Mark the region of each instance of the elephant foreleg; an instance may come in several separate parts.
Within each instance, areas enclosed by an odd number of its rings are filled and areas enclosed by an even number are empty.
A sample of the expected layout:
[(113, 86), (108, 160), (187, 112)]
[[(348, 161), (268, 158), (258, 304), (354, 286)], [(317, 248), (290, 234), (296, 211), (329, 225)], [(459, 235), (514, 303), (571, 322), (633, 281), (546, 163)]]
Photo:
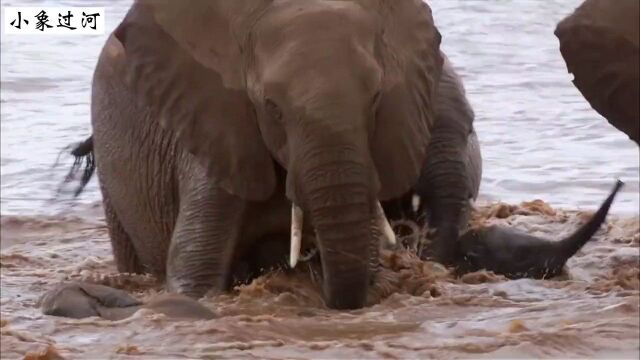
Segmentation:
[(181, 193), (179, 214), (172, 238), (167, 261), (167, 277), (166, 284), (168, 291), (180, 293), (196, 298), (203, 296), (210, 289), (221, 291), (227, 288), (234, 249), (238, 239), (244, 208), (244, 201), (212, 185), (212, 180), (202, 175), (201, 181), (191, 180), (188, 186)]
[(445, 264), (451, 264), (456, 258), (456, 245), (460, 230), (465, 224), (471, 194), (464, 152), (459, 148), (452, 146), (450, 142), (436, 143), (432, 142), (429, 147), (430, 152), (416, 189), (417, 194), (421, 197), (421, 212), (425, 210), (428, 214), (429, 229), (433, 229), (431, 238), (432, 246), (426, 249), (430, 252), (422, 253), (420, 257), (430, 257)]
[(460, 145), (460, 141), (452, 138), (439, 144), (439, 138), (430, 147), (430, 152), (423, 171), (416, 187), (416, 193), (422, 198), (419, 213), (427, 212), (429, 219), (429, 227), (434, 230), (431, 235), (432, 246), (423, 253), (421, 257), (431, 257), (445, 264), (452, 264), (457, 258), (458, 240), (459, 234), (467, 228), (471, 213), (471, 202), (477, 198), (482, 172), (482, 161), (478, 139), (473, 131), (467, 138), (467, 142)]
[(103, 206), (105, 214), (105, 218), (111, 242), (114, 258), (118, 272), (123, 273), (143, 273), (144, 271), (130, 237), (124, 229), (111, 203), (110, 197), (105, 188), (101, 185), (101, 190), (103, 198)]
[(427, 158), (415, 189), (421, 200), (421, 211), (427, 210), (432, 248), (433, 254), (421, 254), (422, 257), (432, 257), (445, 264), (452, 264), (457, 258), (457, 244), (460, 230), (466, 228), (470, 213), (470, 201), (477, 197), (482, 171), (480, 149), (477, 137), (473, 128), (474, 113), (466, 97), (463, 84), (452, 65), (443, 53), (444, 60), (442, 75), (440, 80), (436, 105), (436, 118), (427, 150)]

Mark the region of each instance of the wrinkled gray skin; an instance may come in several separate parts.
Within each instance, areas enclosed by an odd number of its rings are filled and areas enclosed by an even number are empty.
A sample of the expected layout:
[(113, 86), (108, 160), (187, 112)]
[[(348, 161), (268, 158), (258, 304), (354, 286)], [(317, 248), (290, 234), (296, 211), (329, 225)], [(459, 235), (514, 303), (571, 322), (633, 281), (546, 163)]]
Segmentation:
[(337, 1), (240, 1), (216, 2), (202, 0), (185, 2), (169, 1), (137, 1), (103, 48), (93, 79), (92, 100), (93, 147), (115, 261), (119, 272), (150, 273), (165, 279), (167, 290), (197, 298), (209, 290), (227, 290), (235, 265), (253, 256), (259, 244), (276, 238), (288, 244), (292, 201), (303, 209), (305, 215), (304, 242), (315, 235), (321, 259), (323, 292), (327, 306), (338, 309), (359, 308), (365, 304), (367, 290), (378, 264), (378, 232), (372, 225), (377, 201), (394, 198), (408, 191), (418, 179), (433, 123), (433, 97), (442, 62), (439, 52), (440, 36), (434, 26), (428, 6), (419, 0)]
[[(466, 97), (462, 81), (446, 56), (442, 54), (444, 60), (441, 78), (438, 87), (436, 110), (436, 117), (426, 157), (419, 180), (412, 190), (400, 199), (384, 203), (386, 214), (390, 220), (409, 218), (421, 224), (426, 217), (430, 229), (434, 229), (431, 233), (431, 246), (424, 249), (420, 257), (433, 259), (444, 264), (451, 265), (457, 260), (456, 245), (460, 233), (466, 230), (470, 216), (472, 202), (477, 198), (482, 174), (482, 159), (477, 135), (473, 127), (474, 113)], [(420, 203), (417, 213), (413, 211), (412, 198), (415, 194), (419, 196)]]
[(482, 159), (478, 138), (473, 126), (474, 112), (466, 98), (464, 87), (460, 78), (446, 57), (438, 90), (436, 110), (437, 117), (432, 132), (432, 138), (427, 149), (427, 157), (420, 177), (414, 191), (420, 198), (419, 214), (426, 213), (430, 229), (435, 229), (432, 233), (430, 252), (421, 254), (423, 258), (429, 256), (444, 264), (453, 264), (456, 255), (455, 248), (460, 232), (466, 229), (470, 218), (472, 202), (477, 198), (482, 174)]
[(101, 285), (85, 283), (62, 283), (45, 294), (40, 301), (40, 306), (44, 314), (48, 315), (74, 318), (99, 317), (109, 320), (118, 320), (126, 318), (132, 315), (140, 309), (148, 309), (175, 319), (211, 319), (216, 316), (213, 312), (195, 300), (186, 296), (178, 294), (164, 294), (156, 297), (144, 305), (124, 291)]

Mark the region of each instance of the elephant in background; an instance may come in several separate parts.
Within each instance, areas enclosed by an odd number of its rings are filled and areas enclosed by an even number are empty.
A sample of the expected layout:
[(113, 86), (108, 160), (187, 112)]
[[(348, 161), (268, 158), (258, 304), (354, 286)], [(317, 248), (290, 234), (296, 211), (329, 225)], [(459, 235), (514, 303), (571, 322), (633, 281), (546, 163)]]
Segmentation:
[(434, 124), (435, 92), (443, 61), (439, 51), (440, 37), (427, 4), (420, 0), (328, 1), (249, 0), (245, 1), (137, 1), (105, 44), (94, 74), (92, 93), (92, 144), (114, 257), (119, 272), (149, 272), (165, 280), (168, 291), (198, 298), (210, 290), (226, 290), (235, 264), (253, 256), (262, 243), (291, 242), (290, 261), (294, 266), (302, 244), (313, 238), (319, 251), (322, 269), (322, 287), (327, 306), (337, 309), (359, 308), (365, 305), (367, 290), (378, 266), (380, 237), (391, 236), (379, 202), (404, 195), (419, 178)]
[(626, 134), (636, 143), (640, 145), (640, 97), (639, 56), (640, 0), (586, 0), (574, 13), (559, 22), (555, 31), (560, 43), (560, 51), (567, 65), (568, 71), (574, 74), (574, 84), (594, 109), (608, 120), (610, 124)]
[[(410, 219), (423, 227), (425, 219), (430, 229), (431, 245), (418, 254), (423, 258), (430, 258), (447, 265), (455, 264), (458, 257), (456, 250), (459, 236), (467, 228), (471, 213), (472, 202), (477, 198), (482, 174), (482, 160), (479, 141), (473, 126), (474, 112), (466, 97), (464, 86), (461, 79), (445, 54), (441, 53), (443, 64), (441, 76), (439, 80), (436, 99), (436, 117), (431, 133), (431, 139), (427, 147), (427, 155), (418, 180), (410, 192), (399, 198), (384, 203), (385, 211), (390, 220)], [(420, 198), (418, 208), (414, 209), (413, 196)]]

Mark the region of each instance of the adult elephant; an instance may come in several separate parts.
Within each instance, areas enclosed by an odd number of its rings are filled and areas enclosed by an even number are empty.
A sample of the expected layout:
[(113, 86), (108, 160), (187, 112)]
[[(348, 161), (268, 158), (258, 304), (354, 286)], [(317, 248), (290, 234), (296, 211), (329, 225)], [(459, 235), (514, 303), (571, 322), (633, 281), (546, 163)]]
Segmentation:
[(305, 241), (315, 237), (321, 259), (324, 295), (328, 306), (335, 309), (362, 308), (378, 259), (379, 236), (386, 220), (378, 202), (402, 195), (417, 181), (424, 160), (434, 116), (434, 89), (441, 72), (440, 37), (428, 6), (422, 0), (336, 1), (217, 1), (201, 0), (187, 2), (138, 0), (108, 40), (100, 56), (93, 80), (92, 103), (93, 147), (115, 261), (120, 272), (149, 272), (166, 279), (167, 290), (198, 298), (211, 289), (226, 289), (234, 262), (252, 253), (260, 241), (292, 238), (292, 263), (297, 258), (301, 232)]
[(626, 134), (639, 145), (640, 141), (640, 99), (639, 54), (640, 0), (587, 0), (570, 15), (561, 21), (557, 26), (555, 34), (559, 39), (561, 53), (567, 65), (568, 71), (574, 74), (574, 83), (593, 108), (608, 120), (610, 124)]
[[(384, 203), (386, 214), (392, 220), (410, 218), (422, 226), (426, 218), (430, 230), (431, 245), (424, 248), (421, 257), (433, 259), (450, 266), (458, 261), (459, 255), (456, 250), (459, 236), (467, 228), (471, 212), (471, 205), (478, 195), (482, 174), (482, 159), (478, 138), (473, 126), (474, 112), (467, 98), (462, 80), (445, 54), (441, 54), (444, 60), (441, 75), (438, 84), (436, 100), (436, 116), (420, 177), (412, 190), (402, 197)], [(414, 211), (412, 202), (414, 195), (420, 199), (417, 211)]]

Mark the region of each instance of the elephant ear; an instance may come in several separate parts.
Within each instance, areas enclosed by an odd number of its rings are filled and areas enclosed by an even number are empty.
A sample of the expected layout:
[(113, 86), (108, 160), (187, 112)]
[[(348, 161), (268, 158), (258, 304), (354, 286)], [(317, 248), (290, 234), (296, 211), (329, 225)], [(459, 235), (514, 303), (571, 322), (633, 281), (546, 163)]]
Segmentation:
[(574, 74), (574, 84), (594, 109), (603, 116), (614, 126), (625, 133), (638, 144), (640, 140), (639, 100), (640, 94), (639, 61), (639, 0), (587, 0), (573, 13), (558, 24), (555, 33), (560, 43), (560, 51), (567, 65), (568, 71)]
[(441, 38), (434, 24), (430, 8), (421, 0), (379, 0), (378, 5), (378, 15), (381, 21), (381, 34), (378, 40), (376, 51), (384, 66), (384, 75), (381, 94), (376, 114), (376, 122), (372, 148), (373, 159), (377, 169), (381, 185), (379, 197), (382, 200), (396, 198), (407, 192), (417, 182), (425, 157), (426, 148), (430, 138), (430, 129), (435, 119), (435, 91), (442, 68), (442, 60), (439, 50)]
[[(125, 49), (125, 76), (134, 93), (159, 121), (161, 125), (174, 133), (179, 142), (205, 166), (212, 181), (230, 193), (251, 200), (264, 200), (271, 194), (275, 186), (273, 163), (260, 135), (252, 105), (245, 90), (239, 87), (235, 88), (231, 76), (227, 82), (215, 65), (222, 63), (221, 59), (210, 59), (208, 65), (198, 61), (189, 48), (204, 46), (193, 44), (184, 46), (173, 37), (156, 20), (154, 13), (161, 11), (154, 2), (152, 6), (137, 2), (114, 33)], [(191, 41), (204, 41), (197, 32)], [(185, 18), (177, 11), (176, 21), (182, 22)], [(222, 37), (219, 33), (210, 37)], [(240, 68), (240, 64), (236, 63), (236, 68)]]

